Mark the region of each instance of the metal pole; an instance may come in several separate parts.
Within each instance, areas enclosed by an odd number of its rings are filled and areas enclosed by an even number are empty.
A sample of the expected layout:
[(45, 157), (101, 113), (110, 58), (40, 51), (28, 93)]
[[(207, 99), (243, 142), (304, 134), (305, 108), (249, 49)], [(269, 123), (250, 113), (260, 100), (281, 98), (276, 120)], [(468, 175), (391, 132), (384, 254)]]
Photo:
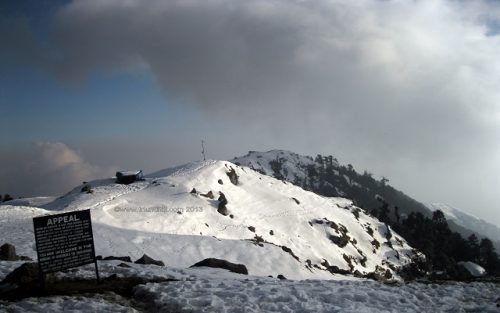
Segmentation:
[(37, 258), (38, 270), (40, 287), (43, 291), (45, 288), (45, 275), (42, 270), (42, 267), (40, 263), (40, 256), (38, 244), (38, 238), (35, 224), (35, 220), (33, 218), (33, 224), (35, 240), (35, 244), (37, 253)]
[(203, 159), (205, 162), (206, 158), (205, 153), (204, 140), (202, 140), (202, 153)]
[(100, 282), (99, 271), (98, 273), (97, 258), (96, 260), (94, 256), (94, 260), (95, 268), (96, 276), (97, 284), (101, 283)]

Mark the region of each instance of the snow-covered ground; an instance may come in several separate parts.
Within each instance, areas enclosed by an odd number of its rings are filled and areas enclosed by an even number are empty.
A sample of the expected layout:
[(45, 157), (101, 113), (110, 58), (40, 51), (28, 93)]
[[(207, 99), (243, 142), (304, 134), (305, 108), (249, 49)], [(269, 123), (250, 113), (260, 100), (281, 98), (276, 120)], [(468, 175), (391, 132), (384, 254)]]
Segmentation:
[(390, 286), (372, 281), (359, 282), (314, 280), (296, 281), (279, 281), (266, 279), (248, 280), (206, 279), (196, 279), (198, 280), (146, 285), (138, 287), (136, 292), (142, 296), (154, 299), (155, 309), (167, 311), (173, 309), (178, 312), (368, 312), (498, 312), (495, 301), (500, 290), (496, 284), (475, 283), (471, 284), (458, 283), (443, 285), (427, 285), (416, 283), (394, 286)]
[(118, 295), (114, 294), (97, 294), (90, 296), (58, 296), (39, 298), (28, 298), (15, 302), (8, 302), (2, 303), (0, 300), (0, 312), (18, 313), (31, 312), (39, 312), (43, 313), (52, 312), (63, 312), (67, 313), (72, 312), (90, 312), (95, 313), (100, 312), (125, 313), (140, 312), (130, 306), (129, 302)]
[[(180, 269), (150, 265), (141, 265), (131, 264), (130, 268), (118, 267), (119, 261), (99, 261), (99, 267), (103, 278), (114, 273), (121, 277), (138, 276), (150, 278), (172, 278), (180, 280), (160, 283), (151, 283), (136, 286), (130, 299), (124, 298), (112, 293), (83, 295), (74, 297), (66, 296), (57, 296), (42, 298), (29, 298), (15, 302), (0, 302), (0, 311), (15, 312), (139, 312), (146, 307), (151, 312), (316, 312), (481, 312), (499, 312), (495, 302), (500, 293), (500, 285), (492, 283), (456, 283), (440, 284), (402, 283), (395, 285), (388, 285), (373, 281), (363, 280), (279, 280), (274, 278), (240, 275), (217, 269), (204, 268)], [(89, 265), (72, 270), (59, 276), (87, 278), (94, 277), (93, 266)], [(1, 269), (8, 262), (0, 262)]]

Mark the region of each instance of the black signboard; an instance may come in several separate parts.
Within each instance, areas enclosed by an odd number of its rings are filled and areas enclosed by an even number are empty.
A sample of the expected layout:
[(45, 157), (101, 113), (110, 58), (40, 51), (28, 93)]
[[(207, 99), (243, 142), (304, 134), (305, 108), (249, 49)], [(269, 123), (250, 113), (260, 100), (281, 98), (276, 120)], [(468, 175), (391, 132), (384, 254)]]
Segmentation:
[(40, 273), (41, 275), (91, 263), (95, 263), (97, 276), (97, 269), (91, 221), (90, 210), (85, 210), (81, 211), (75, 211), (54, 215), (45, 216), (33, 218), (34, 230)]

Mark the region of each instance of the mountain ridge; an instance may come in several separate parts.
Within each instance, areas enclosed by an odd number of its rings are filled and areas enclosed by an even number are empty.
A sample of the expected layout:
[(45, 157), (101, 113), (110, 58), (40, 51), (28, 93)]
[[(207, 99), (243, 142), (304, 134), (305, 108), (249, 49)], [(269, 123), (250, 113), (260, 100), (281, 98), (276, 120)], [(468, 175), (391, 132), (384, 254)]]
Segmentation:
[[(55, 212), (91, 209), (97, 253), (105, 255), (128, 255), (135, 259), (145, 253), (156, 259), (161, 259), (169, 266), (188, 267), (206, 258), (215, 257), (246, 265), (250, 274), (262, 276), (282, 274), (289, 278), (301, 279), (310, 278), (333, 279), (337, 273), (349, 273), (361, 276), (376, 272), (382, 276), (397, 277), (397, 269), (408, 264), (416, 257), (422, 257), (388, 226), (367, 214), (347, 199), (324, 197), (287, 183), (226, 161), (204, 161), (159, 171), (146, 176), (145, 180), (126, 185), (116, 184), (113, 179), (100, 179), (78, 186), (65, 195), (25, 212), (18, 228), (9, 228), (8, 233), (16, 245), (24, 239), (17, 249), (24, 255), (33, 256), (32, 233), (30, 216)], [(219, 212), (218, 192), (224, 193), (228, 200), (226, 216)], [(10, 219), (23, 207), (13, 206), (2, 206), (0, 211)], [(237, 183), (229, 175), (232, 171), (237, 177)]]

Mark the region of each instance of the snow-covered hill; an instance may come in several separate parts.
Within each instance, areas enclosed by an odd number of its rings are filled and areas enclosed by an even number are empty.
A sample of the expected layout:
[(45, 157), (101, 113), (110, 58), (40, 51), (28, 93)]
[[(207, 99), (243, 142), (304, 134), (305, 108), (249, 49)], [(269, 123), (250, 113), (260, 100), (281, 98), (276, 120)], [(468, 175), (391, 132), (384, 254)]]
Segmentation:
[[(293, 185), (225, 161), (205, 161), (157, 172), (148, 176), (146, 180), (127, 185), (116, 184), (113, 179), (103, 179), (90, 182), (93, 193), (82, 192), (82, 185), (67, 194), (52, 201), (34, 201), (40, 207), (33, 207), (29, 200), (25, 200), (21, 205), (0, 205), (0, 232), (4, 235), (3, 241), (16, 245), (19, 254), (35, 257), (32, 223), (31, 218), (35, 216), (73, 210), (91, 209), (97, 255), (127, 255), (135, 259), (146, 253), (154, 258), (163, 260), (167, 266), (187, 267), (205, 258), (214, 257), (246, 265), (250, 275), (266, 276), (282, 274), (289, 278), (334, 278), (331, 272), (342, 270), (361, 273), (393, 271), (398, 267), (408, 263), (414, 255), (413, 249), (398, 235), (377, 220), (367, 215), (348, 199), (322, 197)], [(228, 216), (220, 214), (217, 209), (219, 192), (223, 192), (228, 200)], [(233, 168), (238, 177), (237, 184), (232, 183), (228, 174)], [(211, 191), (215, 198), (204, 196)]]
[(435, 203), (427, 205), (433, 211), (437, 210), (441, 210), (445, 215), (446, 219), (477, 234), (480, 237), (486, 236), (494, 242), (500, 242), (500, 227), (483, 220), (468, 213), (466, 213), (456, 208), (446, 204), (440, 203)]
[[(316, 162), (310, 157), (297, 154), (289, 151), (281, 150), (270, 150), (272, 151), (264, 152), (250, 151), (247, 155), (235, 158), (230, 162), (244, 166), (249, 167), (263, 174), (291, 182), (301, 182), (308, 177), (308, 167), (314, 166)], [(339, 167), (337, 160), (332, 160), (333, 169)], [(338, 170), (334, 170), (335, 175), (339, 174)], [(341, 194), (345, 193), (341, 190), (337, 190)]]
[(398, 207), (401, 215), (417, 212), (430, 216), (431, 212), (426, 206), (422, 204), (389, 185), (385, 179), (380, 180), (374, 179), (369, 172), (358, 173), (350, 164), (342, 165), (332, 156), (325, 156), (317, 155), (316, 157), (304, 156), (285, 150), (273, 150), (264, 152), (251, 151), (246, 155), (232, 159), (233, 163), (249, 167), (261, 173), (292, 183), (305, 189), (326, 196), (337, 196), (352, 199), (360, 206), (370, 210), (377, 208), (381, 206), (380, 198), (384, 200), (391, 208)]
[(307, 156), (302, 156), (292, 152), (283, 150), (273, 150), (265, 152), (251, 151), (244, 156), (235, 158), (231, 161), (242, 166), (247, 166), (257, 171), (297, 185), (321, 195), (346, 197), (351, 199), (368, 210), (379, 208), (382, 204), (375, 199), (383, 199), (388, 205), (390, 218), (395, 219), (394, 210), (397, 206), (401, 217), (412, 212), (419, 212), (426, 216), (431, 216), (433, 211), (438, 209), (443, 211), (451, 229), (467, 237), (474, 232), (480, 237), (487, 237), (493, 241), (498, 249), (500, 249), (500, 228), (492, 224), (445, 204), (436, 204), (424, 205), (392, 187), (382, 180), (374, 180), (369, 173), (358, 174), (350, 165), (344, 166), (331, 156), (318, 156), (314, 158)]

